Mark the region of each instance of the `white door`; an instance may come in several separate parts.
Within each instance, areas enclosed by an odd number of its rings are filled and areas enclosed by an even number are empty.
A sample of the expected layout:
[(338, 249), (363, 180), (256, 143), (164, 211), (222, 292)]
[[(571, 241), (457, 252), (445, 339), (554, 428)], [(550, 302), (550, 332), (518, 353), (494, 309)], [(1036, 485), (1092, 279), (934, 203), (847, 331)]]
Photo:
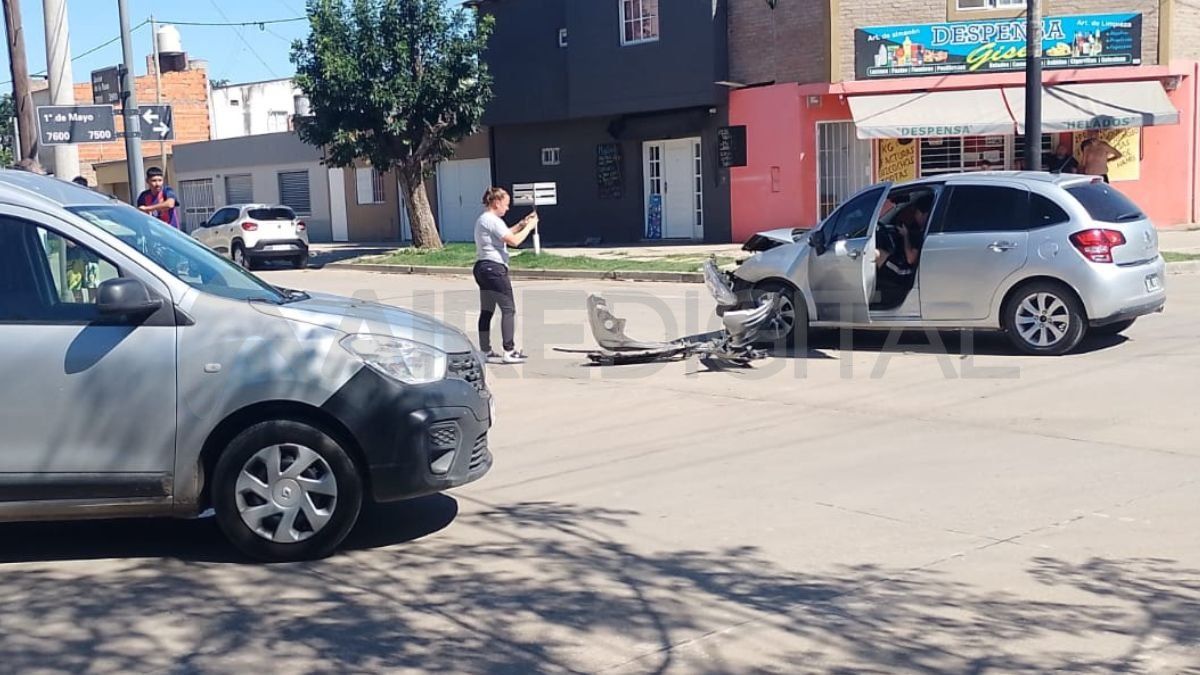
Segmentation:
[(446, 160), (438, 165), (437, 178), (439, 225), (442, 240), (450, 242), (468, 242), (474, 239), (474, 222), (482, 211), (482, 196), (491, 185), (491, 168), (489, 159)]
[(703, 239), (703, 187), (701, 138), (688, 138), (663, 141), (649, 142), (644, 145), (644, 163), (646, 211), (649, 215), (651, 195), (660, 195), (662, 203), (661, 237), (665, 239)]

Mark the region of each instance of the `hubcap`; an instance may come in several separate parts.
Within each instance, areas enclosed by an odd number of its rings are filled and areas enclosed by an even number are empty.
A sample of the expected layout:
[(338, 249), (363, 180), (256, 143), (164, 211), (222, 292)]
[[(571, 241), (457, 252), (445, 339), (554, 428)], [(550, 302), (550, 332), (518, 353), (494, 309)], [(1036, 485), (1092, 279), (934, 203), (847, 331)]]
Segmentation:
[(1073, 318), (1067, 305), (1054, 294), (1042, 292), (1027, 296), (1019, 305), (1016, 311), (1015, 322), (1016, 330), (1023, 340), (1029, 344), (1040, 348), (1051, 347), (1064, 339), (1069, 331)]
[[(772, 293), (778, 297), (777, 313), (766, 324), (761, 331), (762, 338), (769, 341), (776, 340), (786, 337), (791, 331), (795, 322), (795, 308), (791, 299), (786, 293)], [(764, 292), (757, 295), (756, 302), (760, 302), (769, 294)]]
[(336, 508), (337, 482), (332, 470), (322, 457), (308, 447), (292, 444), (281, 444), (264, 448), (253, 455), (242, 467), (235, 487), (237, 508), (244, 524), (262, 538), (278, 543), (294, 543), (308, 539), (328, 524)]

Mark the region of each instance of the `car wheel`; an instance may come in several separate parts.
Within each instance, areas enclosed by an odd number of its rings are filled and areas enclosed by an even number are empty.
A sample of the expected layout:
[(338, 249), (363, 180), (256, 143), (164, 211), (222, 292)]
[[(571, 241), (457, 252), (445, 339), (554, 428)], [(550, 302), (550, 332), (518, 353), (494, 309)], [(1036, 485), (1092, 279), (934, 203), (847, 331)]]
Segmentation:
[(308, 267), (309, 259), (309, 254), (303, 254), (293, 259), (293, 266), (297, 269), (305, 269)]
[(1096, 327), (1089, 328), (1089, 333), (1100, 336), (1115, 336), (1125, 331), (1133, 325), (1136, 319), (1128, 319)]
[(239, 243), (232, 246), (231, 257), (233, 262), (244, 269), (251, 270), (251, 264), (243, 246)]
[(776, 294), (779, 298), (778, 313), (761, 329), (758, 341), (764, 344), (789, 348), (797, 344), (797, 336), (807, 336), (808, 326), (807, 310), (802, 298), (792, 286), (782, 282), (765, 282), (754, 286), (751, 290), (751, 299), (754, 305), (758, 305), (767, 294)]
[(362, 479), (353, 461), (338, 441), (315, 427), (296, 421), (279, 420), (256, 424), (236, 437), (220, 457), (213, 476), (213, 503), (219, 525), (229, 540), (242, 552), (255, 559), (274, 562), (314, 559), (329, 555), (342, 542), (357, 520), (363, 496)]
[(1010, 297), (1004, 309), (1003, 324), (1010, 339), (1019, 350), (1031, 355), (1062, 355), (1074, 349), (1082, 339), (1086, 331), (1086, 317), (1081, 303), (1073, 291), (1060, 284), (1051, 282), (1034, 282), (1020, 288)]

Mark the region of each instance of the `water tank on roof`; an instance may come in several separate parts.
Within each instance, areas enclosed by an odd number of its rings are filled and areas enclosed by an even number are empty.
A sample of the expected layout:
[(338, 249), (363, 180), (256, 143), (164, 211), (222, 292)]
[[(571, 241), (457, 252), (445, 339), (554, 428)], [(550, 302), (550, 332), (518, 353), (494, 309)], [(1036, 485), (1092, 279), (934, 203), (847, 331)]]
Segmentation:
[(183, 52), (180, 33), (174, 26), (168, 25), (163, 25), (158, 28), (156, 33), (157, 47), (160, 54), (178, 54)]

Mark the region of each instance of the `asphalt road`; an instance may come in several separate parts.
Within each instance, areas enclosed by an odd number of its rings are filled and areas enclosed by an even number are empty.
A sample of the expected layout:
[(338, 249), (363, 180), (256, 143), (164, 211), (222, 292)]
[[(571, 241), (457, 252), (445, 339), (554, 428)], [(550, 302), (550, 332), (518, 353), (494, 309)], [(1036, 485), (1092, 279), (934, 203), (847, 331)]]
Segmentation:
[[(588, 291), (602, 291), (633, 337), (656, 340), (715, 328), (703, 286), (530, 282), (519, 284), (521, 345), (535, 357), (529, 364), (488, 370), (498, 401), (494, 470), (481, 481), (448, 494), (372, 509), (340, 555), (316, 563), (258, 566), (240, 563), (209, 520), (0, 525), (0, 670), (8, 672), (695, 672), (864, 673), (951, 672), (1200, 672), (1200, 395), (1200, 275), (1170, 277), (1168, 310), (1138, 322), (1124, 338), (1088, 342), (1081, 353), (1059, 358), (1020, 358), (997, 337), (942, 335), (906, 335), (897, 343), (880, 336), (853, 335), (854, 350), (843, 350), (840, 336), (825, 337), (808, 355), (764, 361), (751, 371), (711, 371), (696, 363), (595, 369), (549, 347), (587, 345), (584, 304)], [(372, 297), (430, 311), (464, 327), (474, 321), (475, 297), (471, 281), (325, 271), (265, 273), (277, 284)]]

